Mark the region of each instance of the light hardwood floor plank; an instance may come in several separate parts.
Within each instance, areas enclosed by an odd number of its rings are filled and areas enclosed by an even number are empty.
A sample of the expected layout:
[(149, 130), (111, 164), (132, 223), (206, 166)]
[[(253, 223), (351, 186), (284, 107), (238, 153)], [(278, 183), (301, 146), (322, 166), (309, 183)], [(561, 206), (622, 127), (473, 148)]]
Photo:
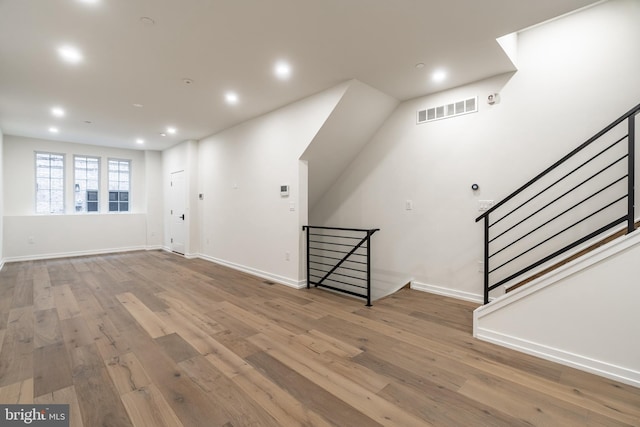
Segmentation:
[(36, 398), (34, 403), (39, 404), (69, 404), (69, 427), (85, 427), (82, 419), (82, 415), (76, 394), (75, 388), (73, 385), (65, 388), (54, 391), (50, 393), (39, 396)]
[(63, 336), (56, 308), (51, 309), (36, 311), (34, 314), (35, 318), (34, 329), (34, 347), (37, 348), (63, 342)]
[(135, 427), (182, 427), (183, 425), (166, 401), (162, 395), (152, 383), (122, 395), (122, 399), (126, 409)]
[(151, 384), (151, 382), (142, 364), (133, 353), (129, 352), (119, 356), (115, 356), (110, 359), (105, 361), (108, 372), (114, 384), (120, 395), (123, 395)]
[(253, 343), (257, 345), (270, 355), (301, 375), (307, 378), (335, 396), (367, 415), (374, 420), (384, 426), (426, 426), (433, 425), (412, 415), (393, 404), (345, 377), (317, 362), (312, 359), (304, 358), (299, 359), (291, 348), (276, 343), (270, 338), (263, 334), (259, 334), (250, 338)]
[(71, 359), (73, 382), (82, 414), (84, 426), (113, 426), (130, 427), (132, 424), (118, 393), (113, 384), (97, 348), (93, 346), (76, 347), (69, 349)]
[(34, 396), (36, 397), (73, 385), (73, 381), (69, 355), (63, 342), (54, 344), (34, 349), (33, 371), (34, 369)]
[(0, 402), (4, 404), (30, 404), (34, 403), (34, 382), (33, 378), (27, 378), (29, 379), (2, 387), (0, 387)]
[(117, 298), (120, 302), (147, 332), (152, 338), (156, 338), (170, 334), (175, 332), (174, 328), (170, 325), (165, 324), (155, 313), (146, 306), (131, 292), (121, 294), (117, 295)]
[(296, 290), (199, 259), (189, 259), (164, 251), (144, 251), (61, 259), (7, 263), (0, 273), (0, 403), (69, 403), (72, 427), (129, 426), (239, 427), (244, 426), (403, 426), (418, 425), (508, 427), (532, 426), (640, 426), (640, 389), (474, 339), (471, 334), (474, 303), (404, 289), (367, 307), (359, 300), (316, 289)]
[(71, 288), (67, 283), (62, 285), (53, 287), (53, 295), (56, 309), (60, 320), (64, 320), (79, 316), (82, 314)]
[(22, 381), (33, 377), (34, 328), (34, 319), (33, 306), (21, 306), (10, 311), (8, 319), (7, 330), (4, 336), (3, 344), (0, 350), (0, 387)]

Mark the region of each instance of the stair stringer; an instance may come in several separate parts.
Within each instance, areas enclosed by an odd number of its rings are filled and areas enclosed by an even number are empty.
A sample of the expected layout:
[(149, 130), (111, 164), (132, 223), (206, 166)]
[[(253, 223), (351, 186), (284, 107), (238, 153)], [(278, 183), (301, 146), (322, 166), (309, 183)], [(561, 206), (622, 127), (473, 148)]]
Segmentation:
[(640, 229), (614, 241), (539, 278), (520, 288), (499, 297), (489, 304), (474, 310), (473, 334), (476, 338), (635, 386), (640, 388), (640, 283), (638, 269), (640, 258)]

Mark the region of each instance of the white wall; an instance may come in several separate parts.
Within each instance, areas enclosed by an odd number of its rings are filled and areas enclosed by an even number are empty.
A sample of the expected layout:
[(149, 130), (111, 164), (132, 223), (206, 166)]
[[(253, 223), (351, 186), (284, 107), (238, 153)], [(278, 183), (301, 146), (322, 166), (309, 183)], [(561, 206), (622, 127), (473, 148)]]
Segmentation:
[[(360, 155), (310, 213), (311, 221), (319, 225), (382, 228), (373, 238), (373, 284), (375, 297), (389, 293), (411, 280), (421, 288), (479, 301), (482, 290), (482, 274), (478, 272), (478, 263), (482, 258), (482, 227), (474, 222), (480, 198), (499, 200), (514, 190), (640, 101), (640, 55), (634, 55), (640, 40), (640, 2), (632, 0), (611, 1), (523, 32), (518, 37), (518, 73), (493, 78), (401, 104), (364, 149)], [(480, 112), (416, 126), (416, 111), (474, 95), (480, 96)], [(500, 92), (501, 103), (491, 106), (482, 101), (491, 92)], [(413, 200), (414, 210), (405, 210), (405, 200)], [(480, 184), (480, 191), (474, 193), (470, 188), (472, 183)]]
[[(259, 275), (297, 288), (303, 284), (304, 273), (301, 268), (300, 253), (302, 235), (301, 226), (306, 224), (307, 180), (307, 167), (299, 158), (344, 93), (345, 88), (341, 85), (241, 124), (200, 141), (198, 154), (199, 164), (199, 192), (204, 194), (204, 200), (200, 202), (201, 257)], [(290, 196), (281, 198), (279, 189), (282, 184), (290, 185)]]
[(3, 227), (4, 213), (4, 174), (3, 172), (4, 168), (3, 155), (4, 151), (3, 146), (3, 134), (0, 128), (0, 271), (4, 264), (4, 255), (3, 246), (4, 236), (3, 232), (4, 226)]
[(474, 335), (478, 338), (601, 375), (639, 387), (640, 383), (640, 342), (637, 338), (640, 313), (636, 305), (640, 298), (640, 289), (637, 278), (637, 261), (640, 257), (640, 234), (636, 232), (616, 241), (613, 245), (594, 252), (576, 262), (557, 270), (550, 276), (537, 281), (526, 288), (522, 288), (488, 305), (481, 307), (474, 312)]
[(7, 261), (16, 261), (53, 258), (146, 249), (146, 218), (144, 214), (103, 214), (77, 215), (41, 215), (19, 216), (5, 216), (4, 220), (5, 232), (5, 252)]
[(164, 205), (163, 182), (162, 178), (163, 174), (162, 165), (162, 152), (158, 151), (144, 151), (145, 156), (146, 208), (147, 236), (146, 235), (147, 248), (159, 249), (163, 246), (164, 220), (163, 214), (164, 210)]
[[(81, 144), (25, 138), (6, 135), (4, 139), (4, 179), (7, 184), (4, 189), (4, 258), (9, 261), (138, 249), (147, 248), (146, 210), (147, 206), (147, 175), (144, 151), (107, 148)], [(35, 215), (35, 193), (34, 154), (35, 150), (65, 154), (66, 202), (67, 215)], [(73, 212), (73, 154), (99, 156), (101, 160), (101, 187), (100, 214), (77, 214)], [(107, 213), (107, 197), (106, 162), (108, 158), (130, 159), (132, 163), (131, 213)], [(156, 155), (154, 169), (158, 170), (159, 159)], [(149, 182), (151, 188), (159, 184)]]
[(337, 179), (345, 168), (350, 164), (398, 104), (397, 100), (357, 80), (351, 80), (345, 87), (345, 91), (337, 105), (300, 158), (308, 162), (308, 201), (310, 210)]
[(169, 195), (171, 178), (171, 173), (185, 171), (185, 224), (187, 231), (185, 246), (185, 255), (189, 257), (196, 256), (200, 249), (200, 239), (199, 206), (198, 195), (199, 191), (198, 176), (198, 165), (199, 145), (197, 141), (186, 141), (162, 152), (162, 176), (164, 200), (163, 214), (164, 224), (164, 249), (171, 250), (170, 223), (170, 199)]

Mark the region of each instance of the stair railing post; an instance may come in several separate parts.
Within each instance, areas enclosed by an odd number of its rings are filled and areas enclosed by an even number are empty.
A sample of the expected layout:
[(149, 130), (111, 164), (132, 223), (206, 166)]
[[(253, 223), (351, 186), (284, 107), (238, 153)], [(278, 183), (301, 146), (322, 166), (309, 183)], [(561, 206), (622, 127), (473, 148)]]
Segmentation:
[(635, 229), (635, 206), (634, 208), (635, 200), (635, 119), (636, 115), (635, 114), (628, 117), (628, 228), (627, 233), (632, 233)]
[(484, 274), (484, 304), (489, 304), (489, 215), (484, 216), (484, 264), (483, 268)]
[(310, 248), (309, 239), (309, 227), (307, 226), (303, 226), (303, 230), (306, 231), (306, 275), (307, 289), (311, 288), (310, 287), (310, 271), (309, 266), (310, 268), (309, 253)]
[(366, 243), (367, 247), (367, 255), (366, 259), (367, 265), (366, 269), (367, 273), (367, 302), (366, 306), (369, 307), (371, 306), (371, 276), (370, 265), (371, 267), (370, 258), (370, 251), (371, 233), (370, 229), (367, 233), (367, 239)]

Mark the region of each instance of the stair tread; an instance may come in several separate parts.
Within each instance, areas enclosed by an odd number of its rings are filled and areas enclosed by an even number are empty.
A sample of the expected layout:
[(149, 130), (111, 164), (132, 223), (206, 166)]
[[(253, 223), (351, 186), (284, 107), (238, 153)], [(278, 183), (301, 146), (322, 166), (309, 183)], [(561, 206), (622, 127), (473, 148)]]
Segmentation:
[[(594, 243), (586, 248), (554, 264), (506, 289), (505, 292), (507, 293), (519, 288), (534, 280), (547, 274), (570, 262), (579, 258), (608, 243), (609, 243), (627, 234), (627, 229), (625, 228), (599, 241)], [(640, 221), (635, 222), (635, 228), (640, 228)]]

